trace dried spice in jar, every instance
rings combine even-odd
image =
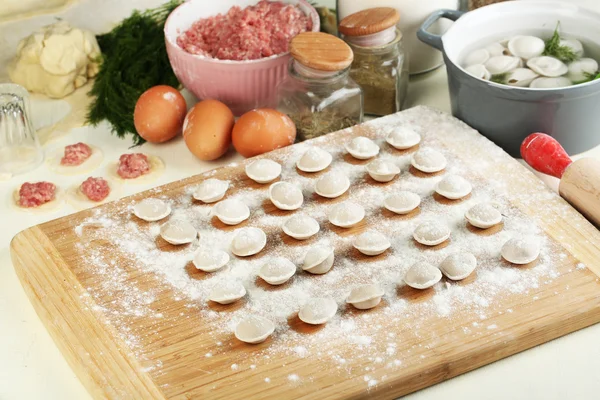
[[[291,58],[288,77],[280,83],[277,90],[278,110],[288,115],[295,122],[298,140],[306,140],[361,123],[363,116],[363,97],[361,88],[349,75],[353,54],[351,48],[342,40],[330,34],[315,32],[306,32],[298,35],[291,40],[290,47]]]
[[[364,94],[364,113],[379,116],[391,114],[401,110],[407,93],[409,74],[407,57],[403,48],[402,33],[395,27],[401,17],[395,8],[380,7],[368,9],[349,15],[340,22],[339,29],[346,41],[353,50],[354,58],[350,71],[351,78],[360,85]]]

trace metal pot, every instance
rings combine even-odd
[[[594,52],[595,43],[600,37],[600,14],[565,2],[547,1],[508,1],[487,6],[468,13],[452,10],[441,10],[434,13],[424,22],[417,34],[420,40],[443,52],[448,74],[449,87],[453,115],[479,131],[514,156],[519,156],[520,143],[528,135],[534,132],[544,132],[556,137],[570,154],[580,153],[600,144],[600,80],[558,89],[540,89],[511,87],[479,79],[469,74],[459,65],[467,52],[517,34],[532,34],[545,38],[550,37],[559,21],[562,32],[580,39],[584,44],[586,52],[598,60],[599,54]],[[442,37],[428,32],[428,28],[440,18],[447,18],[455,22]],[[589,49],[589,43],[593,43],[594,47]]]

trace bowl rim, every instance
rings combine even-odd
[[[163,32],[165,41],[168,45],[172,46],[174,50],[194,59],[216,64],[229,65],[242,65],[257,64],[262,62],[266,62],[289,56],[290,52],[289,51],[275,55],[252,60],[223,60],[190,53],[181,48],[176,42],[173,42],[167,33],[168,26],[171,23],[175,13],[179,8],[188,6],[195,2],[202,2],[206,0],[188,0],[190,1],[185,1],[174,9],[168,16],[163,28]],[[300,4],[308,9],[309,11],[306,15],[313,21],[312,32],[320,32],[320,19],[315,7],[306,0],[292,0],[295,4]],[[291,4],[290,0],[266,0],[272,2],[277,1],[284,2]]]
[[[494,82],[477,77],[471,74],[461,65],[450,58],[444,49],[444,58],[462,73],[471,78],[492,87],[504,90],[529,93],[536,93],[534,92],[546,93],[570,91],[587,88],[600,83],[600,79],[593,80],[588,82],[576,84],[569,86],[557,88],[538,88],[511,86]],[[525,5],[530,7],[537,6],[542,8],[545,7],[569,8],[572,10],[582,11],[594,17],[600,19],[600,13],[578,5],[555,0],[540,0],[529,2]],[[503,2],[495,3],[467,12],[462,18],[467,16],[471,19],[484,12],[490,12],[495,9],[524,7],[523,2],[515,1],[510,2]],[[446,35],[454,30],[458,21],[454,22],[442,36],[442,41],[444,41]]]

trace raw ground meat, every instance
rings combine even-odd
[[[257,5],[247,7],[243,9],[237,6],[232,7],[225,15],[221,14],[211,17],[198,20],[185,32],[177,38],[177,44],[183,49],[189,53],[225,60],[249,60],[258,59],[287,52],[290,40],[298,34],[312,29],[312,20],[296,6],[276,1],[272,2],[262,0]]]
[[[120,177],[124,179],[133,179],[150,172],[150,165],[148,161],[148,157],[142,153],[135,153],[131,154],[125,154],[120,156],[118,168],[117,172]]]
[[[81,164],[90,157],[92,153],[92,149],[85,143],[80,142],[75,144],[66,146],[64,151],[64,155],[60,163],[61,165],[70,166],[77,166]]]
[[[32,183],[26,182],[20,187],[19,194],[19,205],[22,207],[31,208],[40,206],[55,199],[56,191],[56,187],[53,183],[47,182],[40,182]]]
[[[104,200],[108,196],[110,192],[110,188],[107,181],[103,178],[99,178],[89,177],[81,184],[80,189],[81,191],[89,200],[97,202]]]

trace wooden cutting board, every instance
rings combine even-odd
[[[450,116],[427,108],[419,107],[266,155],[284,164],[284,179],[303,185],[305,197],[303,211],[318,218],[322,230],[313,241],[297,242],[281,233],[278,225],[290,214],[274,209],[265,198],[268,185],[253,184],[244,176],[244,163],[235,164],[27,229],[16,236],[10,246],[15,269],[35,309],[72,368],[94,398],[142,398],[147,399],[224,398],[394,398],[453,377],[600,321],[600,232],[520,164],[475,131]],[[206,215],[211,207],[190,202],[190,189],[208,177],[231,180],[232,186],[226,196],[251,200],[252,217],[241,226],[261,226],[269,236],[266,250],[247,261],[232,257],[231,266],[214,274],[224,278],[233,273],[245,280],[249,294],[240,303],[229,306],[206,304],[206,285],[217,278],[196,271],[186,260],[196,245],[176,248],[155,237],[159,223],[145,224],[131,216],[130,205],[145,197],[162,197],[172,202],[175,212],[196,213],[201,241],[230,236],[236,227],[227,227]],[[444,175],[426,176],[408,167],[413,150],[397,151],[384,143],[386,129],[409,124],[425,136],[421,145],[440,149],[450,161],[446,173],[459,173],[473,183],[474,192],[464,201],[449,202],[432,193],[434,185]],[[319,240],[327,240],[337,248],[334,269],[324,276],[311,276],[301,271],[287,284],[276,290],[253,278],[259,265],[273,255],[284,254],[300,265],[303,252]],[[459,284],[444,280],[433,289],[417,291],[397,283],[411,263],[421,257],[436,263],[456,249],[474,251],[480,264],[473,275]],[[310,144],[332,151],[335,167],[349,174],[353,182],[349,193],[336,200],[323,200],[309,190],[316,176],[298,172],[292,164]],[[392,159],[404,168],[400,177],[388,184],[377,184],[363,173],[364,164],[346,155],[342,145],[356,134],[372,137],[381,143],[381,157]],[[498,248],[506,238],[532,232],[544,243],[539,262],[518,268],[501,260]],[[275,319],[276,333],[261,345],[243,345],[232,336],[230,324],[249,311]],[[298,320],[296,313],[306,293],[330,294],[341,304],[337,316],[324,327],[311,327]],[[428,250],[414,243],[410,237],[415,225],[427,218],[446,219],[454,231],[450,242]],[[463,221],[462,213],[480,200],[494,200],[503,208],[504,224],[487,232],[474,229]],[[366,207],[368,218],[350,230],[337,229],[326,221],[327,206],[350,198]],[[342,303],[353,285],[374,280],[386,288],[383,302],[373,310],[358,312]],[[402,187],[418,191],[424,199],[419,210],[405,217],[395,216],[381,209],[382,196]],[[381,230],[395,245],[383,256],[368,259],[351,248],[352,237],[368,228]],[[163,265],[173,256],[172,269]],[[280,307],[271,295],[281,299]]]

